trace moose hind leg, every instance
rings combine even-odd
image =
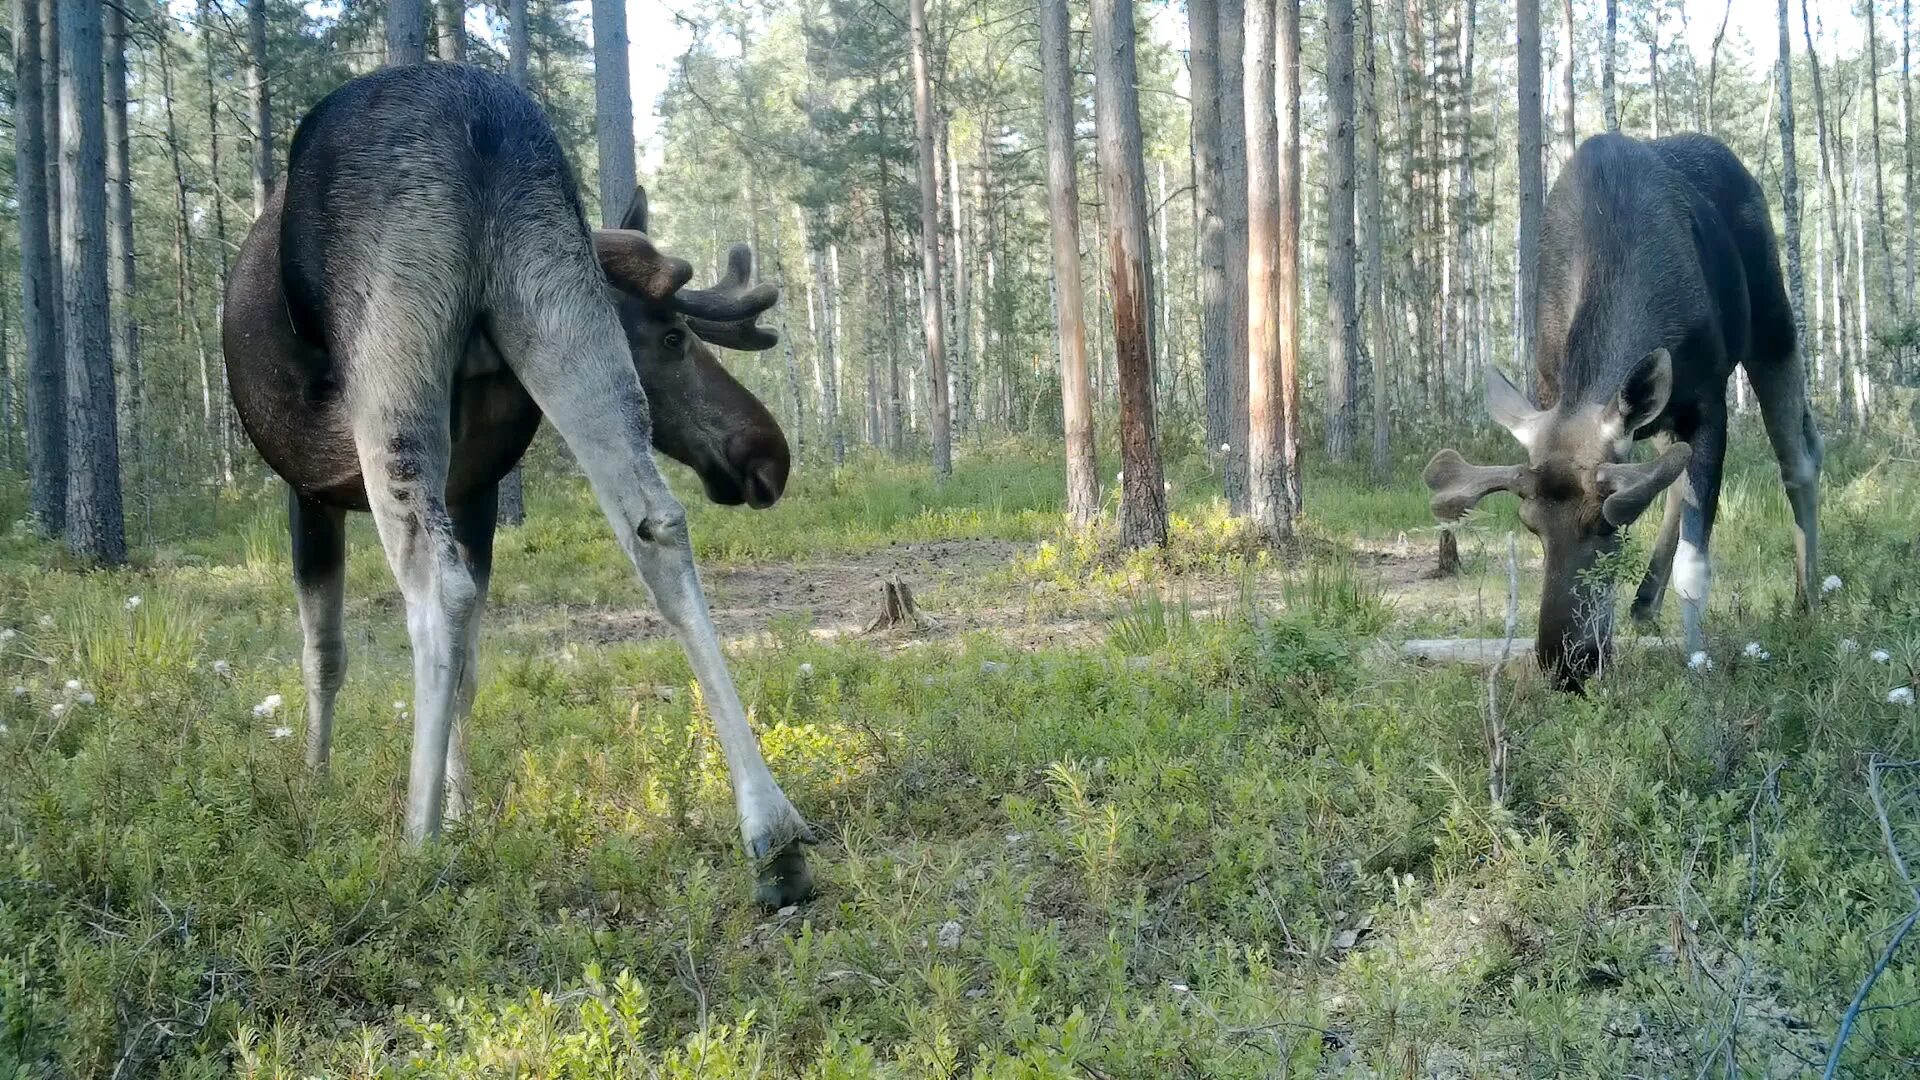
[[[347,660],[343,627],[345,561],[345,511],[304,497],[289,488],[289,518],[293,572],[303,636],[302,666],[307,702],[306,764],[315,770],[325,769],[329,760],[336,697],[344,679]]]
[[[465,631],[466,649],[457,691],[445,773],[446,802],[445,817],[458,821],[472,806],[468,747],[469,725],[478,685],[480,629],[490,582],[497,508],[497,491],[491,488],[483,494],[452,508],[450,514],[455,542],[473,580],[476,594]]]
[[[772,907],[795,903],[812,894],[812,880],[799,846],[812,840],[811,831],[768,770],[731,678],[694,564],[684,509],[669,490],[652,455],[648,407],[616,315],[599,290],[597,272],[583,243],[571,261],[549,252],[542,268],[539,254],[510,262],[522,271],[493,309],[494,335],[517,376],[580,460],[615,533],[684,649],[701,688],[727,762],[745,847],[758,868],[757,900]],[[536,280],[543,269],[553,277]]]
[[[1818,493],[1823,447],[1807,398],[1803,360],[1796,348],[1783,361],[1774,365],[1756,365],[1747,373],[1754,386],[1768,438],[1777,459],[1794,521],[1796,566],[1796,598],[1803,607],[1812,608],[1818,603],[1817,567],[1818,563]]]

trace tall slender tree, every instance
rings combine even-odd
[[[1221,202],[1222,166],[1221,101],[1219,91],[1219,17],[1217,0],[1189,0],[1187,7],[1189,34],[1188,55],[1192,154],[1197,217],[1201,355],[1205,389],[1205,430],[1209,448],[1219,448],[1224,454],[1229,447],[1231,402],[1228,368],[1228,329],[1229,309],[1226,273],[1226,229]]]
[[[1283,475],[1289,514],[1284,534],[1290,539],[1293,533],[1293,521],[1301,510],[1303,481],[1300,448],[1302,422],[1299,363],[1302,278],[1300,252],[1303,170],[1301,132],[1301,33],[1299,0],[1278,0],[1274,21],[1274,62],[1278,149],[1275,174],[1278,203],[1275,232],[1274,308],[1278,337],[1278,393],[1282,426]]]
[[[248,59],[247,84],[254,131],[254,146],[252,175],[254,212],[257,217],[265,212],[275,178],[271,92],[267,66],[268,25],[266,0],[247,0],[248,28]]]
[[[1566,154],[1570,157],[1577,146],[1577,127],[1576,116],[1577,102],[1575,81],[1576,25],[1572,0],[1561,0],[1566,61],[1561,74],[1560,105],[1562,132]]]
[[[1876,231],[1881,255],[1881,275],[1889,313],[1898,315],[1903,309],[1898,295],[1891,247],[1889,222],[1886,207],[1879,93],[1879,41],[1876,11],[1879,0],[1866,0],[1863,4],[1867,33],[1867,66],[1865,74],[1869,120],[1868,139],[1871,151]]]
[[[1387,333],[1386,321],[1383,205],[1380,173],[1381,141],[1373,0],[1359,0],[1359,88],[1358,133],[1360,184],[1358,228],[1362,265],[1361,307],[1364,329],[1361,339],[1370,363],[1372,428],[1370,474],[1376,483],[1385,481],[1389,468],[1390,413],[1388,400]]]
[[[1515,269],[1519,327],[1520,367],[1529,374],[1535,367],[1537,300],[1537,267],[1544,196],[1541,153],[1541,92],[1539,0],[1516,0],[1518,77],[1518,264]]]
[[[1788,0],[1778,0],[1776,82],[1779,102],[1777,112],[1782,155],[1780,170],[1788,283],[1798,341],[1802,349],[1806,348],[1807,321],[1801,235],[1801,195],[1798,177],[1792,80],[1792,54]]]
[[[1602,89],[1604,122],[1606,131],[1615,132],[1620,131],[1616,85],[1618,0],[1604,0],[1605,18],[1605,31],[1602,58]]]
[[[528,84],[529,32],[528,0],[509,0],[508,8],[509,14],[509,75],[517,84],[525,88]]]
[[[1249,455],[1251,514],[1256,529],[1268,543],[1279,544],[1293,539],[1293,509],[1288,478],[1288,435],[1282,387],[1283,380],[1281,290],[1282,184],[1276,90],[1276,0],[1245,0],[1245,110],[1248,145],[1247,159],[1248,199]],[[1298,0],[1279,0],[1283,6],[1294,7]]]
[[[1041,0],[1039,8],[1045,132],[1047,141],[1048,208],[1055,290],[1057,346],[1059,350],[1066,449],[1068,518],[1075,526],[1086,526],[1095,519],[1100,507],[1084,320],[1085,306],[1079,251],[1080,225],[1076,158],[1073,145],[1074,119],[1067,0]]]
[[[1217,64],[1221,153],[1219,189],[1222,222],[1225,234],[1225,275],[1228,305],[1226,346],[1229,408],[1228,452],[1224,487],[1230,513],[1244,515],[1250,512],[1249,446],[1249,405],[1248,240],[1249,230],[1248,147],[1244,82],[1245,0],[1217,0],[1219,53]]]
[[[1095,82],[1095,132],[1101,196],[1106,209],[1107,244],[1120,408],[1122,466],[1121,538],[1128,548],[1164,546],[1168,538],[1167,511],[1157,436],[1151,365],[1151,282],[1147,271],[1148,237],[1145,171],[1139,110],[1133,0],[1094,0],[1092,7],[1092,41]]]
[[[385,34],[388,66],[397,66],[422,63],[426,60],[425,40],[426,12],[423,0],[387,0]]]
[[[67,482],[64,361],[58,334],[57,307],[62,303],[55,277],[55,253],[49,246],[47,164],[55,153],[50,151],[43,94],[45,66],[42,62],[41,0],[14,0],[12,45],[16,87],[14,139],[25,354],[25,392],[30,516],[35,528],[47,536],[64,531]]]
[[[1914,128],[1911,57],[1912,24],[1911,13],[1911,0],[1902,0],[1901,37],[1901,75],[1899,93],[1901,121],[1903,192],[1904,274],[1905,316],[1912,322],[1916,308],[1916,234],[1915,229],[1917,193],[1915,189],[1916,173],[1916,154],[1913,136]]]
[[[125,6],[117,2],[105,4],[105,159],[109,281],[113,360],[119,378],[120,432],[126,439],[129,459],[141,462],[144,389],[138,324],[132,310],[135,281],[134,197],[128,115],[128,26]]]
[[[1355,181],[1356,170],[1354,60],[1354,16],[1352,0],[1326,0],[1329,30],[1327,72],[1329,103],[1329,159],[1327,227],[1327,265],[1329,284],[1327,315],[1328,352],[1326,373],[1327,401],[1326,450],[1332,460],[1344,463],[1352,454],[1357,419],[1356,382],[1359,365],[1359,309],[1356,296]]]
[[[946,326],[942,285],[941,224],[938,201],[941,184],[934,135],[934,117],[925,0],[909,0],[910,49],[914,83],[914,102],[921,210],[922,325],[928,365],[930,429],[935,476],[944,479],[952,473],[952,438],[945,336]]]
[[[105,130],[101,0],[62,0],[59,18],[61,119],[60,172],[62,194],[61,253],[65,323],[67,413],[69,437],[67,504],[68,545],[77,557],[114,566],[125,561],[126,553],[122,512],[112,349],[110,339],[107,283]]]
[[[601,216],[603,227],[616,226],[632,195],[637,184],[631,83],[629,77],[628,38],[624,0],[592,0],[594,77]]]

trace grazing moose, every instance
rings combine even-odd
[[[1486,408],[1529,452],[1527,465],[1475,466],[1450,449],[1438,452],[1424,472],[1437,518],[1455,520],[1492,491],[1520,495],[1522,522],[1544,542],[1545,568],[1537,641],[1537,658],[1561,689],[1578,690],[1609,654],[1613,611],[1612,586],[1594,572],[1600,559],[1618,549],[1620,532],[1667,490],[1665,518],[1631,611],[1639,621],[1656,618],[1669,580],[1681,598],[1687,650],[1701,649],[1710,575],[1709,546],[1720,491],[1727,434],[1726,383],[1737,363],[1748,372],[1784,482],[1796,526],[1797,594],[1805,606],[1815,602],[1817,484],[1822,450],[1806,395],[1804,372],[1767,206],[1758,183],[1725,145],[1704,135],[1682,135],[1648,142],[1608,133],[1580,145],[1548,195],[1540,253],[1536,349],[1541,407],[1536,408],[1499,371],[1487,370]],[[1627,462],[1634,441],[1650,437],[1660,451],[1650,463]]]
[[[415,720],[404,831],[415,842],[438,834],[445,800],[457,814],[468,799],[463,725],[475,694],[478,625],[490,574],[497,484],[525,452],[543,415],[553,422],[585,470],[613,529],[688,655],[726,756],[746,847],[761,869],[756,896],[775,906],[805,898],[812,884],[800,847],[812,835],[768,770],[728,672],[693,561],[684,513],[649,452],[655,447],[697,470],[714,502],[767,507],[780,497],[789,471],[788,444],[773,417],[694,337],[733,348],[768,349],[776,339],[753,321],[778,299],[772,286],[750,287],[751,252],[737,245],[715,289],[686,289],[692,267],[657,251],[647,238],[645,193],[638,191],[621,229],[589,231],[555,132],[534,101],[507,80],[464,65],[430,65],[387,70],[350,81],[320,102],[295,131],[285,182],[242,246],[227,291],[222,338],[234,403],[251,440],[291,489],[290,520],[308,702],[307,762],[324,767],[345,659],[342,624],[346,510],[370,510],[405,603],[414,663]]]

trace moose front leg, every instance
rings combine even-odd
[[[303,637],[302,666],[307,705],[306,764],[317,771],[325,769],[329,760],[336,697],[344,679],[347,660],[343,627],[345,562],[345,511],[302,496],[289,488],[289,525],[293,573]]]
[[[813,840],[811,831],[768,770],[730,675],[694,565],[684,509],[670,491],[652,455],[648,406],[614,313],[597,297],[573,310],[518,304],[495,313],[495,334],[517,376],[571,448],[586,473],[621,546],[629,556],[689,659],[726,758],[745,846],[759,873],[755,899],[769,906],[783,906],[811,896],[812,882],[801,847]]]
[[[1673,561],[1672,585],[1681,600],[1685,646],[1689,654],[1705,648],[1704,621],[1711,579],[1709,548],[1721,488],[1725,447],[1725,416],[1705,419],[1692,440],[1693,451],[1679,486],[1682,496],[1678,542]]]

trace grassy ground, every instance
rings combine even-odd
[[[268,493],[223,504],[212,526],[171,525],[132,572],[83,575],[16,530],[0,549],[0,1075],[701,1076],[1795,1076],[1818,1071],[1849,1001],[1914,902],[1887,848],[1920,857],[1920,774],[1884,772],[1885,835],[1868,787],[1871,758],[1920,759],[1917,713],[1886,698],[1920,668],[1920,469],[1880,447],[1834,447],[1824,505],[1830,570],[1845,582],[1816,620],[1789,612],[1787,510],[1764,450],[1751,438],[1738,447],[1717,543],[1714,670],[1692,675],[1664,651],[1630,656],[1584,700],[1552,695],[1525,669],[1496,688],[1513,743],[1505,805],[1487,799],[1486,685],[1476,672],[1415,668],[1376,644],[1408,636],[1498,633],[1511,506],[1491,505],[1462,533],[1468,573],[1451,583],[1422,579],[1435,538],[1412,460],[1380,491],[1353,473],[1315,468],[1305,558],[1288,568],[1252,552],[1214,504],[1205,461],[1174,468],[1175,546],[1162,556],[1124,558],[1094,539],[1057,536],[1060,485],[1052,448],[1009,445],[972,452],[942,489],[917,470],[866,460],[836,474],[808,467],[779,508],[758,515],[689,504],[715,604],[774,772],[828,838],[815,852],[822,895],[800,910],[754,910],[720,760],[677,650],[648,632],[644,598],[579,482],[538,484],[528,527],[503,534],[472,739],[481,811],[424,851],[398,843],[409,693],[403,620],[369,528],[356,523],[349,590],[352,662],[329,779],[302,769],[297,635],[277,501]],[[1910,1075],[1920,1057],[1920,941],[1910,939],[1879,979],[1845,1052],[1846,1075]],[[881,575],[912,578],[940,626],[927,636],[858,635]]]

